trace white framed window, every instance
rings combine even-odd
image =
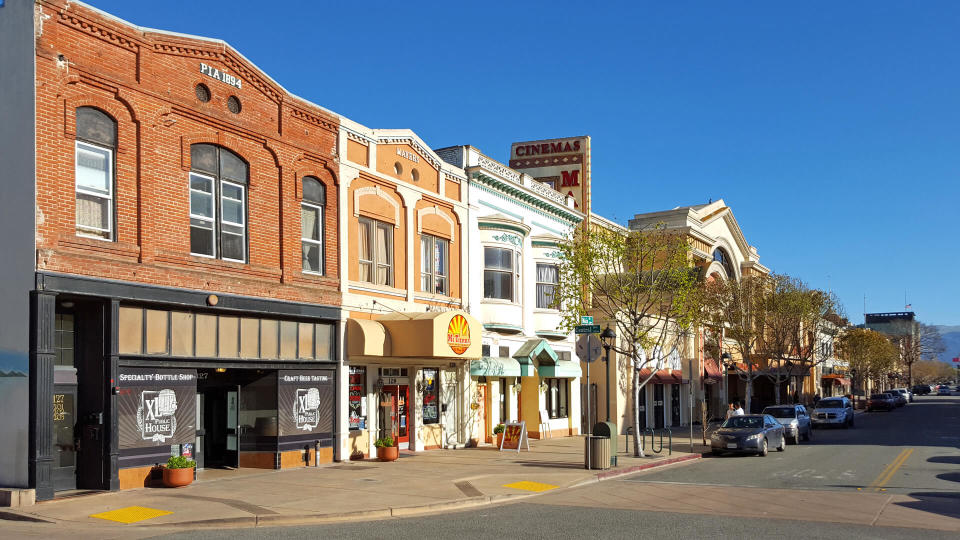
[[[117,142],[117,126],[115,121],[103,111],[92,107],[80,107],[75,110],[76,126],[75,157],[75,181],[76,235],[108,240],[114,240],[114,190],[115,180],[114,159]]]
[[[111,240],[113,227],[113,150],[77,141],[75,157],[76,189],[76,224],[78,234]]]
[[[209,257],[216,257],[215,223],[216,219],[216,210],[214,202],[214,187],[215,179],[205,175],[190,172],[190,250],[192,254]]]
[[[536,307],[542,309],[558,309],[553,305],[556,288],[558,284],[558,268],[556,264],[538,263],[536,265],[536,290],[537,302]]]
[[[359,280],[380,285],[393,286],[393,225],[366,217],[360,217],[358,238],[359,244]]]
[[[212,144],[199,143],[191,145],[190,200],[190,254],[243,263],[247,262],[247,215],[246,200],[248,176],[248,165],[243,159],[229,150]]]
[[[324,234],[324,215],[323,208],[325,201],[325,190],[323,184],[317,179],[313,177],[303,177],[302,182],[303,199],[301,205],[301,220],[302,272],[311,274],[324,275],[324,248],[323,244]]]
[[[448,240],[427,234],[421,234],[421,291],[442,295],[449,295],[449,244]]]
[[[520,258],[519,253],[509,248],[493,247],[484,247],[484,298],[508,300],[515,302],[519,300]]]

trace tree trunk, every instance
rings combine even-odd
[[[746,414],[752,414],[753,381],[754,383],[753,368],[752,363],[748,363],[748,377],[746,391],[746,396],[745,400],[746,402]]]
[[[781,402],[781,396],[780,387],[781,383],[779,377],[779,375],[774,385],[775,389],[775,404],[780,406]]]
[[[637,354],[634,354],[633,377],[633,383],[632,388],[633,392],[632,407],[632,414],[634,438],[634,457],[644,457],[642,445],[642,434],[640,431],[639,412],[640,404],[639,405],[640,393],[640,372],[641,368],[646,362],[645,352],[639,347],[634,350],[639,351],[639,359]]]

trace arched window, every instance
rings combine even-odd
[[[324,271],[324,245],[325,231],[324,226],[325,186],[318,178],[307,176],[302,179],[301,225],[302,231],[302,268],[305,273],[322,275]]]
[[[114,158],[117,142],[117,123],[103,111],[90,107],[78,107],[76,111],[75,172],[76,230],[78,235],[110,240],[114,239],[114,187],[115,183]]]
[[[240,262],[246,262],[247,243],[246,238],[246,193],[250,169],[244,160],[229,150],[213,144],[191,144],[190,201],[190,250],[191,254]]]
[[[727,275],[727,279],[736,279],[736,275],[733,270],[732,260],[727,252],[722,248],[716,248],[713,253],[713,260],[720,263]]]

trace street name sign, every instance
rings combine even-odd
[[[593,325],[594,323],[594,317],[592,316],[581,316],[580,319],[580,324],[583,325]]]
[[[589,325],[577,325],[575,328],[575,334],[600,334],[600,326],[595,324],[591,324]]]

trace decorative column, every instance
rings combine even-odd
[[[48,500],[54,498],[54,487],[52,474],[53,460],[53,409],[55,344],[55,309],[56,295],[50,292],[34,290],[30,294],[30,348],[29,369],[30,373],[29,394],[29,444],[28,475],[29,487],[36,489],[36,500]]]
[[[414,211],[416,204],[421,198],[421,193],[416,190],[402,185],[398,185],[397,189],[402,198],[404,203],[405,219],[405,229],[406,247],[405,251],[406,267],[406,299],[409,303],[414,301],[414,296],[416,280],[418,276],[414,276],[414,271],[415,235]]]

